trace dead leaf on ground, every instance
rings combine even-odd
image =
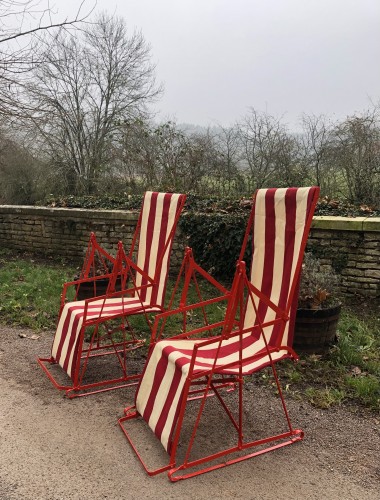
[[[356,366],[355,366],[353,367],[352,367],[351,371],[352,375],[357,376],[362,374],[362,372],[360,368]]]
[[[317,354],[311,354],[309,357],[310,361],[315,362],[321,361],[319,360],[324,356]]]

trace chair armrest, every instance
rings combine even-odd
[[[180,307],[176,309],[166,311],[155,316],[150,343],[156,343],[162,336],[166,321],[169,318],[179,314],[183,315],[190,311],[192,311],[203,308],[206,306],[227,300],[229,296],[229,292],[225,295],[203,301],[198,303]],[[197,335],[203,331],[208,331],[214,328],[220,327],[224,324],[224,320],[219,322],[211,324],[186,332],[169,337],[175,339]],[[159,330],[159,323],[163,321],[162,325]]]
[[[104,274],[106,275],[102,275],[86,278],[82,278],[64,283],[61,295],[61,310],[66,300],[67,291],[70,287],[75,286],[77,286],[83,283],[91,283],[101,279],[109,279],[113,275],[109,274]]]

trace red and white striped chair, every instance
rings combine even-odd
[[[135,406],[126,409],[124,417],[119,420],[120,426],[150,476],[167,470],[171,481],[188,478],[295,442],[303,438],[303,432],[292,427],[275,370],[275,363],[286,358],[296,360],[297,356],[292,347],[293,330],[300,272],[307,238],[320,188],[311,188],[261,189],[256,192],[253,206],[231,290],[227,297],[227,309],[221,328],[219,323],[207,327],[185,332],[168,339],[161,338],[164,329],[157,326],[171,315],[193,310],[193,306],[182,307],[157,316],[153,332],[155,336],[135,397]],[[243,398],[253,394],[242,389],[244,377],[269,366],[271,366],[282,404],[287,431],[275,435],[258,439],[245,440],[248,432],[244,425],[245,420]],[[194,458],[191,454],[195,444],[207,398],[212,393],[218,396],[211,399],[220,402],[231,425],[230,434],[236,436],[236,443],[204,456]],[[126,421],[141,416],[159,439],[170,457],[168,464],[154,470],[148,469],[132,440]],[[200,383],[204,384],[199,408],[196,412],[194,427],[191,432],[185,428],[184,417],[191,409],[192,391],[199,391]],[[224,387],[229,380],[238,385],[238,401],[233,409],[229,409],[226,400],[227,392],[218,390],[218,384]],[[247,275],[243,258],[247,243],[252,236],[252,260],[250,276]],[[178,450],[184,430],[188,437],[185,444],[181,444],[181,463],[178,465]],[[214,335],[205,339],[198,336],[214,327]],[[235,454],[234,458],[226,461],[225,455]],[[190,468],[197,469],[187,473],[183,471]],[[223,462],[215,462],[223,456]]]
[[[142,208],[128,257],[119,241],[116,260],[105,253],[106,258],[113,260],[113,269],[110,274],[89,278],[89,269],[83,273],[84,278],[64,284],[58,324],[49,358],[38,358],[38,362],[56,387],[72,398],[84,392],[89,394],[126,386],[125,382],[138,379],[140,374],[129,375],[127,371],[126,352],[142,345],[146,340],[136,337],[129,319],[130,315],[143,314],[150,329],[152,325],[148,316],[152,313],[163,312],[171,249],[177,224],[186,198],[184,194],[147,192],[144,197]],[[97,357],[112,354],[116,356],[119,373],[118,378],[108,375],[100,380],[85,381],[90,358]],[[99,283],[100,279],[107,279],[108,285],[106,293],[101,296],[68,302],[65,299],[68,288],[74,285],[77,291],[82,283]],[[69,384],[59,383],[53,375],[50,365],[58,364],[71,380]],[[98,246],[93,237],[89,246],[91,256]],[[89,344],[85,347],[85,336],[87,332]],[[134,264],[133,257],[137,246],[137,258]],[[102,388],[94,391],[95,386]]]

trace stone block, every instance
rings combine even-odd
[[[364,273],[366,277],[367,277],[371,278],[375,280],[379,280],[380,282],[380,269],[378,268],[376,269],[366,269]]]
[[[374,256],[379,257],[380,257],[380,248],[378,249],[366,249],[366,255]]]
[[[380,232],[380,218],[371,217],[367,217],[363,223],[363,229],[364,231],[373,232]]]
[[[355,260],[358,262],[379,262],[378,256],[374,255],[368,255],[362,252],[352,253],[353,252],[349,253],[348,254],[349,259]]]
[[[376,262],[362,262],[358,261],[356,264],[357,267],[361,269],[379,269],[379,266],[380,264]]]
[[[365,271],[364,269],[350,268],[346,267],[346,268],[342,270],[342,276],[348,276],[355,277],[364,276]]]
[[[372,241],[364,240],[362,246],[363,248],[368,249],[380,249],[380,241]]]
[[[373,283],[375,284],[379,282],[379,280],[377,279],[372,278],[368,277],[359,276],[354,278],[360,283],[369,283],[367,284]]]
[[[317,216],[314,216],[312,224],[312,228],[315,228],[333,231],[341,230],[348,231],[363,231],[363,222],[367,219],[364,217],[358,217],[354,218],[344,217]]]

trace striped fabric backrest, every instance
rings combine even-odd
[[[143,289],[140,293],[141,299],[148,302],[153,305],[157,305],[162,306],[164,301],[171,249],[178,220],[187,195],[171,193],[146,192],[144,198],[140,219],[137,260],[137,266],[146,272],[149,276],[155,280],[155,286]],[[146,279],[139,273],[137,272],[136,281],[137,286],[146,285]]]
[[[268,342],[272,345],[292,345],[294,322],[298,298],[298,286],[303,256],[312,218],[319,193],[319,187],[301,188],[262,189],[256,192],[253,217],[252,260],[250,281],[274,303],[289,314],[290,320],[286,325],[285,332],[280,324],[267,328],[265,333]],[[258,315],[261,321],[272,321],[277,314],[263,302],[256,298],[255,302],[258,309]],[[249,301],[245,317],[245,328],[256,323],[255,309]]]

